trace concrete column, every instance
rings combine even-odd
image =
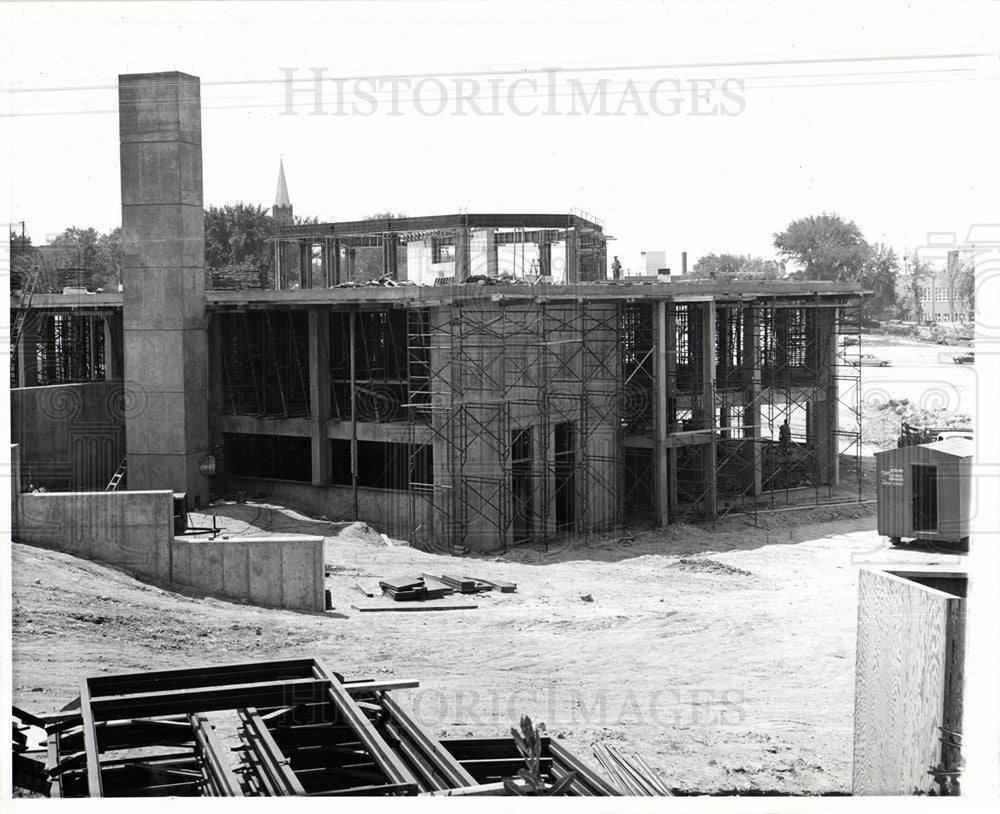
[[[556,532],[554,492],[555,488],[554,475],[555,466],[554,449],[554,427],[543,421],[534,433],[533,456],[533,479],[534,503],[538,526],[536,530],[539,539],[544,540],[550,539]]]
[[[29,311],[25,314],[17,347],[18,361],[18,387],[34,386],[38,384],[37,353],[40,336],[39,328],[40,318],[36,312]]]
[[[348,246],[345,252],[345,267],[344,271],[345,275],[345,281],[354,281],[355,275],[356,248]]]
[[[331,412],[330,359],[329,338],[330,334],[329,311],[324,309],[309,309],[308,316],[309,321],[310,417],[312,462],[312,481],[314,485],[324,485],[330,483],[332,477],[331,446],[327,436],[327,426]]]
[[[299,285],[300,289],[308,289],[313,287],[312,248],[311,242],[303,242],[298,245],[299,253],[299,266],[300,270]]]
[[[279,242],[275,242],[274,247],[274,265],[275,269],[274,286],[275,290],[280,290],[285,287],[284,276],[283,249],[283,245]]]
[[[488,228],[485,232],[485,275],[495,279],[498,275],[498,248],[495,231]]]
[[[221,323],[219,314],[208,315],[209,357],[209,415],[213,417],[227,412],[227,407],[223,385],[224,381],[223,362],[223,349]],[[209,421],[209,444],[210,448],[217,459],[221,458],[220,452],[223,448],[223,433],[218,429],[217,422]]]
[[[655,397],[654,485],[655,521],[657,526],[665,526],[669,523],[670,489],[670,476],[668,462],[668,372],[667,305],[666,301],[658,301],[655,307],[654,323],[656,328],[655,347],[655,371],[654,375]]]
[[[717,448],[715,408],[716,338],[716,314],[715,301],[705,303],[703,311],[702,359],[703,371],[703,384],[702,407],[707,426],[712,432],[711,442],[706,448],[704,474],[708,504],[708,516],[713,519],[717,516],[717,487],[716,468]]]
[[[334,238],[331,249],[331,264],[329,278],[329,286],[336,286],[342,282],[341,275],[342,275],[341,262],[341,247],[339,239]]]
[[[458,227],[455,232],[455,282],[461,282],[468,278],[470,274],[470,236],[468,227]]]
[[[398,236],[394,234],[385,234],[383,237],[383,275],[389,276],[392,279],[397,279],[397,269],[398,259],[396,254],[399,242]]]
[[[835,371],[836,350],[835,308],[816,308],[817,378],[815,393],[809,403],[808,439],[816,459],[816,471],[820,484],[836,486],[839,481],[837,386]]]
[[[669,422],[673,420],[670,409],[670,399],[676,397],[676,368],[677,356],[676,343],[677,339],[676,328],[676,318],[673,299],[665,302],[664,321],[666,335],[665,372],[665,382],[668,402],[664,417],[664,422],[669,436],[671,429]],[[667,448],[667,481],[668,487],[667,500],[668,512],[676,512],[677,504],[677,464],[675,449]]]
[[[760,405],[761,385],[760,356],[756,334],[757,311],[752,307],[748,307],[743,310],[743,362],[749,377],[744,395],[744,436],[750,444],[749,454],[751,458],[753,474],[753,482],[752,495],[759,496],[762,490],[761,425]]]
[[[551,276],[552,272],[552,245],[550,241],[546,240],[541,240],[538,244],[540,276]]]
[[[575,229],[567,229],[565,235],[565,284],[575,284],[580,282],[579,253],[579,236]]]
[[[126,449],[130,490],[168,489],[187,493],[191,507],[205,504],[209,496],[207,479],[199,473],[199,464],[209,450],[208,413],[208,352],[204,279],[204,229],[199,78],[179,72],[119,76],[119,100],[123,244],[123,306],[125,363]]]
[[[121,378],[120,361],[116,355],[114,342],[113,338],[114,334],[114,323],[115,317],[110,314],[106,314],[103,321],[104,341],[105,375],[105,380],[113,380]]]

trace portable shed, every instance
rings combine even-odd
[[[974,442],[964,438],[951,438],[942,441],[894,449],[876,453],[878,532],[898,545],[903,539],[964,545],[968,540],[972,486],[971,482]]]

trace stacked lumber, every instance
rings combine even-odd
[[[419,577],[402,577],[382,580],[379,584],[384,594],[397,601],[420,601],[440,599],[455,592],[456,586],[440,578],[426,574]]]
[[[594,755],[612,782],[625,794],[631,796],[673,796],[672,791],[661,781],[652,768],[642,757],[636,754],[627,757],[614,747],[598,743],[593,748]]]
[[[429,598],[439,598],[439,596],[428,597],[427,590],[421,577],[398,577],[381,580],[379,584],[384,594],[397,602],[406,601],[423,601]]]
[[[397,602],[435,600],[443,598],[457,592],[463,594],[474,594],[498,589],[502,594],[516,591],[516,584],[499,581],[489,581],[471,577],[459,577],[448,575],[424,574],[420,576],[406,576],[383,579],[379,583],[382,593]],[[359,583],[358,588],[367,596],[372,596],[373,592]]]
[[[494,580],[492,581],[469,576],[459,577],[444,574],[431,577],[443,582],[463,594],[478,593],[498,589],[502,593],[510,593],[516,591],[516,584]],[[425,573],[425,577],[432,576]]]

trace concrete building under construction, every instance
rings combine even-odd
[[[206,290],[198,78],[174,73],[122,76],[120,81],[123,229],[127,248],[122,293],[22,296],[14,302],[13,439],[21,445],[22,481],[53,489],[103,489],[124,463],[127,488],[184,491],[192,508],[241,491],[334,519],[361,519],[427,549],[485,551],[572,534],[603,533],[635,524],[717,516],[754,507],[797,489],[829,496],[841,481],[841,455],[860,456],[858,373],[843,356],[859,347],[840,342],[843,334],[859,334],[859,294],[853,286],[814,282],[608,282],[605,232],[600,221],[586,214],[455,214],[295,226],[283,174],[275,213],[285,222],[276,239],[273,289]]]

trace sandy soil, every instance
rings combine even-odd
[[[301,656],[318,656],[350,678],[386,676],[419,679],[422,688],[404,694],[422,722],[440,736],[504,734],[526,712],[587,759],[596,740],[611,741],[642,753],[672,787],[689,792],[846,793],[850,787],[857,569],[865,561],[942,559],[938,556],[889,550],[875,534],[871,505],[793,510],[752,518],[730,517],[712,529],[683,525],[638,533],[632,540],[603,539],[459,560],[386,543],[367,525],[321,523],[276,507],[227,504],[213,509],[227,528],[245,533],[304,532],[324,535],[335,611],[316,615],[251,607],[165,590],[95,563],[23,545],[13,545],[13,703],[39,713],[54,713],[77,696],[80,676]],[[475,610],[415,613],[357,613],[351,606],[368,601],[355,586],[356,580],[422,573],[457,573],[516,582],[517,593],[478,595]]]

